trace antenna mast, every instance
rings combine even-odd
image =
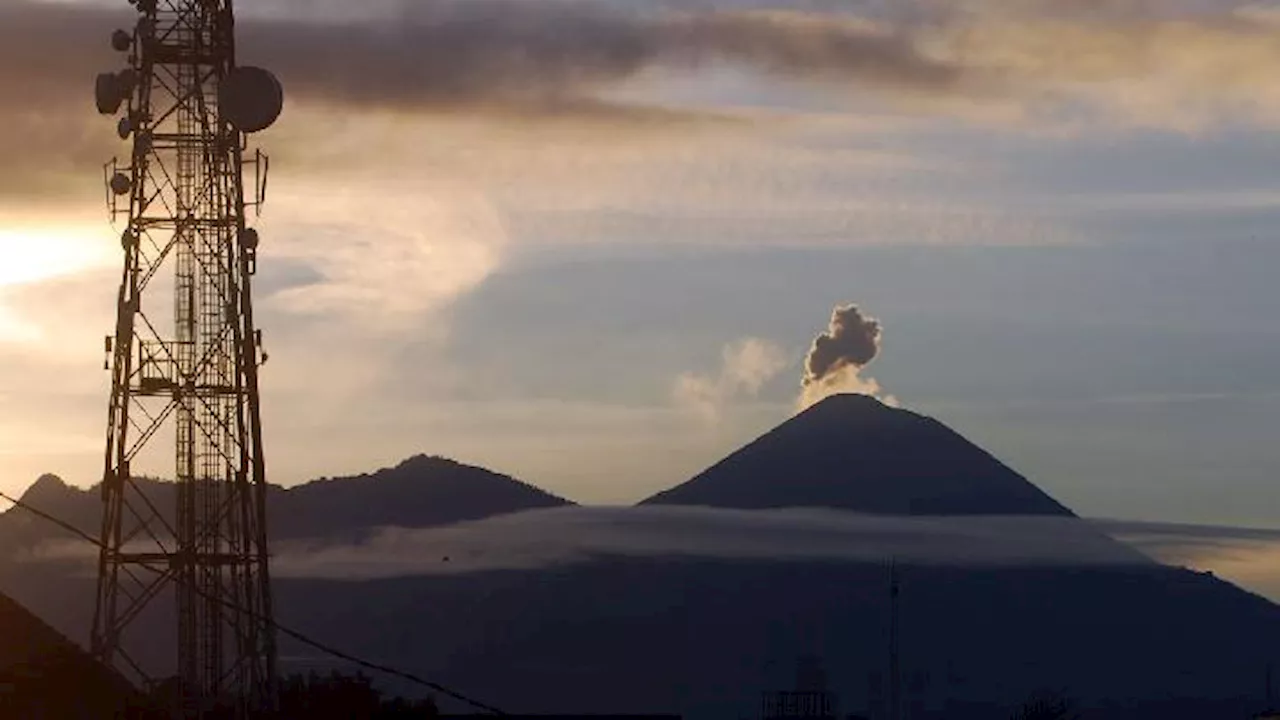
[[[889,674],[890,689],[889,694],[889,712],[890,720],[901,720],[901,686],[899,644],[899,579],[896,558],[890,561],[890,625]]]
[[[1266,708],[1267,712],[1273,712],[1277,709],[1274,704],[1273,672],[1274,668],[1272,663],[1268,663],[1266,669]]]
[[[247,154],[247,135],[273,123],[283,106],[280,85],[269,72],[236,65],[232,0],[129,0],[139,14],[134,28],[112,33],[111,46],[128,57],[123,71],[99,74],[94,91],[98,112],[119,117],[117,134],[132,145],[127,166],[111,161],[104,170],[111,219],[126,219],[121,239],[124,258],[115,329],[105,342],[112,378],[102,491],[101,550],[91,648],[97,657],[149,685],[163,660],[142,656],[146,642],[130,641],[140,625],[159,621],[149,613],[159,597],[176,601],[176,696],[183,717],[198,717],[217,709],[240,718],[274,705],[276,654],[267,546],[266,489],[258,385],[262,335],[254,328],[250,287],[256,264],[258,233],[246,225],[246,214],[262,206],[267,166],[262,153]],[[173,486],[146,480],[146,475],[173,478]]]

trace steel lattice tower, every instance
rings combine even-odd
[[[177,696],[183,716],[205,716],[217,708],[244,717],[273,704],[276,656],[265,515],[266,490],[257,371],[265,356],[253,321],[251,283],[256,264],[257,232],[246,226],[246,215],[260,207],[265,187],[266,157],[248,150],[246,133],[266,128],[280,111],[280,86],[266,71],[236,66],[232,0],[129,0],[139,13],[136,28],[114,32],[112,46],[128,56],[125,70],[98,76],[96,98],[99,112],[121,115],[118,131],[133,147],[127,167],[113,161],[104,172],[113,221],[128,215],[122,238],[124,260],[115,331],[106,341],[112,377],[102,494],[103,506],[96,606],[91,642],[94,654],[143,681],[151,681],[130,632],[148,606],[175,599],[177,626]],[[143,473],[172,474],[172,486],[143,478]]]

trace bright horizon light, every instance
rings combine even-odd
[[[104,222],[98,228],[87,224],[61,226],[9,223],[0,220],[0,256],[5,260],[0,265],[0,343],[30,344],[38,342],[46,335],[40,323],[32,321],[11,305],[14,292],[47,281],[109,266],[118,261],[112,252],[110,226]]]
[[[104,221],[99,227],[81,226],[52,227],[48,226],[0,226],[0,254],[5,260],[0,266],[0,289],[41,281],[110,265],[116,258],[109,240],[109,227]]]

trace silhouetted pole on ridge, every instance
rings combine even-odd
[[[1268,663],[1266,669],[1266,690],[1265,695],[1267,712],[1274,713],[1277,709],[1274,703],[1274,688],[1273,684],[1274,676],[1274,667],[1272,663]]]
[[[890,579],[890,622],[889,645],[889,712],[890,720],[901,720],[901,685],[899,643],[899,579],[896,558],[892,558],[889,565]]]
[[[111,220],[126,219],[120,242],[124,257],[114,334],[105,339],[112,379],[102,491],[103,504],[96,604],[90,649],[103,660],[151,685],[129,632],[156,599],[168,591],[177,601],[176,683],[169,682],[182,715],[195,718],[215,709],[241,718],[275,705],[276,648],[269,574],[265,504],[266,487],[257,370],[266,358],[253,319],[251,286],[259,237],[245,216],[263,205],[267,164],[261,152],[248,153],[247,135],[272,125],[282,108],[282,89],[270,72],[236,64],[232,0],[129,0],[138,13],[134,28],[114,31],[109,44],[126,58],[124,70],[98,75],[94,96],[99,113],[119,116],[116,130],[131,146],[128,162],[111,161],[104,172]],[[173,499],[149,498],[137,479],[141,472],[173,474]]]

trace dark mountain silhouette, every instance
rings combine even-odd
[[[693,719],[755,716],[762,690],[786,687],[797,656],[818,655],[845,712],[884,706],[889,614],[888,571],[883,564],[837,560],[590,556],[578,562],[527,570],[442,574],[371,581],[276,578],[276,607],[282,622],[338,647],[418,673],[516,713],[677,712]],[[1117,567],[901,567],[901,657],[912,720],[1007,717],[1038,689],[1060,689],[1093,718],[1243,717],[1263,707],[1263,673],[1280,645],[1280,607],[1207,574],[1145,562]],[[868,513],[1073,515],[1017,474],[935,421],[864,398],[838,397],[825,401],[654,501],[753,508],[827,506]],[[363,478],[319,482],[273,496],[272,513],[287,535],[354,535],[371,524],[461,520],[485,512],[562,504],[560,500],[492,474],[437,460],[419,458]],[[0,586],[68,632],[83,635],[92,609],[92,575],[69,563],[0,561]],[[169,609],[150,615],[141,655],[152,664],[171,663],[175,623]],[[286,672],[347,667],[285,640]],[[457,486],[481,477],[478,488],[504,487],[435,515],[426,511],[468,494]],[[421,505],[358,507],[372,496]],[[301,491],[297,518],[285,518],[291,494]],[[438,481],[430,504],[417,490]],[[40,492],[63,492],[47,481]],[[446,713],[464,709],[441,701]]]
[[[678,712],[690,718],[754,717],[761,690],[788,687],[797,656],[818,655],[845,710],[858,713],[875,704],[874,675],[883,699],[889,616],[887,569],[877,564],[812,561],[742,561],[659,557],[609,558],[536,570],[413,577],[361,582],[277,579],[276,607],[282,623],[345,650],[428,677],[515,713]],[[1207,574],[1153,565],[1145,568],[957,568],[900,566],[903,675],[928,677],[907,699],[921,702],[928,714],[912,717],[1003,718],[1034,691],[1059,688],[1086,709],[1115,707],[1114,715],[1089,712],[1088,717],[1153,718],[1245,717],[1264,706],[1262,677],[1280,639],[1280,608]],[[0,586],[41,597],[58,610],[78,604],[78,615],[65,620],[67,632],[84,634],[92,600],[92,577],[22,571],[7,575],[0,566]],[[287,673],[349,668],[284,639],[282,669]],[[174,643],[173,617],[153,624],[142,658],[161,661]],[[411,695],[421,688],[392,685],[391,692]],[[446,713],[465,709],[440,698]]]
[[[273,536],[285,538],[351,537],[382,526],[427,527],[479,519],[526,510],[564,506],[573,503],[507,476],[442,458],[419,455],[408,459],[394,467],[359,476],[319,480],[273,493],[268,507]]]
[[[532,509],[566,506],[572,503],[510,477],[443,458],[418,455],[392,467],[352,477],[327,478],[288,488],[270,487],[268,497],[268,513],[273,539],[354,539],[383,526],[427,527],[478,519]],[[98,489],[80,490],[51,475],[41,476],[20,499],[96,537],[99,531],[101,500]],[[0,514],[0,549],[32,548],[42,541],[57,538],[71,538],[70,534],[18,507]],[[174,484],[161,480],[139,479],[149,500],[166,511],[176,505]]]
[[[81,492],[68,485],[57,475],[46,474],[39,477],[22,495],[20,499],[38,507],[63,503],[67,496],[81,494]]]
[[[876,703],[868,679],[879,674],[881,694],[886,691],[889,610],[888,573],[883,565],[809,561],[740,562],[677,558],[614,558],[553,569],[352,583],[296,580],[280,583],[279,603],[289,623],[355,649],[426,673],[514,712],[680,712],[691,718],[755,717],[761,689],[787,688],[797,656],[818,655],[845,710],[858,713]],[[938,718],[1003,717],[1037,689],[1058,688],[1086,707],[1123,706],[1118,718],[1230,717],[1229,713],[1166,706],[1169,699],[1195,700],[1219,711],[1263,706],[1263,673],[1280,637],[1280,612],[1274,604],[1205,574],[1165,567],[979,569],[901,566],[901,658],[905,677],[927,677],[908,697]],[[948,708],[966,703],[980,709],[974,715]],[[352,620],[334,627],[332,617]]]
[[[881,514],[916,515],[1048,515],[1073,516],[1072,512],[995,458],[934,419],[901,409],[892,408],[867,395],[843,394],[828,397],[683,484],[646,499],[642,504],[690,505],[750,509],[794,507],[826,507]]]
[[[44,474],[20,496],[20,500],[96,537],[99,529],[101,506],[98,493],[78,489],[67,484],[56,475]],[[53,525],[48,521],[20,507],[14,507],[0,514],[0,547],[12,552],[30,549],[46,540],[71,538],[71,534]]]

